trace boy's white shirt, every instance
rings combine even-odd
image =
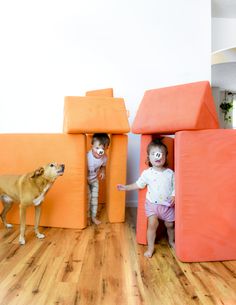
[[[174,173],[171,169],[167,168],[165,170],[161,171],[159,171],[155,170],[151,167],[142,172],[141,176],[139,178],[136,182],[139,188],[144,189],[147,185],[147,189],[146,198],[147,200],[154,204],[160,204],[165,205],[170,207],[171,203],[170,197],[175,196],[175,184]]]
[[[97,179],[99,169],[103,166],[106,166],[107,158],[107,157],[105,154],[100,158],[99,159],[94,157],[92,153],[92,150],[90,150],[87,154],[88,173],[88,177],[87,177],[89,182],[91,182]]]

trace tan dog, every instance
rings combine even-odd
[[[34,171],[34,172],[22,175],[4,175],[0,176],[0,198],[2,202],[4,207],[1,215],[2,221],[6,228],[10,228],[13,226],[7,223],[6,219],[6,215],[9,210],[14,202],[18,202],[20,211],[20,232],[19,243],[23,245],[25,242],[24,234],[25,236],[26,208],[30,205],[35,205],[35,233],[38,238],[45,238],[44,234],[40,234],[38,228],[40,219],[41,209],[41,204],[43,201],[46,194],[51,187],[55,181],[57,177],[63,175],[64,171],[64,165],[62,164],[50,163],[50,164],[43,166]]]

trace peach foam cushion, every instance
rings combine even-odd
[[[115,134],[119,134],[126,133],[130,131],[124,100],[120,98],[105,97],[97,96],[88,96],[84,97],[72,96],[65,97],[64,110],[64,132],[69,133],[91,133],[102,132]]]
[[[235,190],[236,186],[236,130],[213,130],[195,131],[189,132],[185,131],[176,133],[175,146],[175,163],[176,185],[176,252],[177,256],[181,261],[188,262],[211,261],[232,260],[236,260],[236,223],[235,219],[236,211],[236,194]]]
[[[82,228],[86,227],[87,217],[86,198],[87,194],[86,169],[86,158],[85,135],[49,134],[0,134],[1,147],[0,164],[0,174],[22,174],[34,171],[34,170],[47,163],[56,162],[65,164],[65,171],[63,176],[58,177],[54,184],[47,194],[45,200],[42,204],[42,215],[40,223],[41,226],[72,228]],[[7,216],[8,221],[15,224],[19,224],[19,210],[16,203],[9,212]],[[27,224],[34,225],[34,206],[27,208]]]
[[[170,134],[182,130],[193,130],[218,128],[219,126],[216,110],[209,82],[205,81],[192,83],[187,84],[163,88],[146,91],[142,101],[140,105],[132,127],[132,132],[140,134],[153,134],[157,133],[164,134]]]

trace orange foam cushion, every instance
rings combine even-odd
[[[146,91],[142,101],[140,105],[132,127],[132,132],[140,134],[153,134],[157,133],[164,134],[170,134],[182,130],[192,130],[218,128],[219,126],[216,110],[209,82],[205,81],[193,83],[169,87]]]
[[[100,96],[113,97],[113,89],[111,88],[107,88],[105,89],[101,89],[97,90],[89,91],[86,92],[86,96]]]
[[[43,165],[53,162],[65,163],[65,172],[63,176],[57,178],[54,184],[46,196],[45,200],[42,204],[42,215],[40,225],[52,227],[77,228],[81,229],[86,226],[87,218],[86,198],[87,194],[86,174],[85,170],[86,166],[86,143],[84,135],[48,134],[0,134],[1,147],[0,164],[0,174],[22,174],[31,172]],[[9,222],[19,224],[19,210],[16,203],[8,213],[7,218]],[[27,208],[27,224],[34,225],[34,206]]]
[[[108,163],[107,167],[106,176],[107,174],[106,181],[106,202],[107,212],[108,218],[110,222],[123,222],[125,219],[125,192],[121,192],[117,190],[117,184],[121,183],[122,184],[126,184],[126,173],[127,151],[128,137],[125,135],[111,135],[111,143],[109,151]]]
[[[206,130],[204,131],[180,132],[176,133],[175,148],[176,190],[176,254],[181,261],[188,262],[209,261],[236,260],[236,223],[235,219],[236,211],[236,195],[235,191],[236,171],[236,130]]]
[[[125,133],[129,132],[129,124],[125,107],[124,100],[120,98],[116,98],[95,96],[78,97],[76,96],[65,96],[64,111],[64,132],[69,133],[87,133],[104,132],[108,133],[117,134]]]
[[[136,235],[136,239],[139,244],[147,244],[147,235],[146,237],[147,229],[147,219],[145,211],[145,209],[146,187],[145,189],[139,190],[138,193],[138,205],[137,216]],[[155,138],[159,136],[155,135],[142,135],[141,137],[140,152],[140,173],[141,175],[142,171],[148,167],[145,162],[146,162],[147,156],[147,152],[146,152],[148,144]],[[172,169],[174,169],[174,139],[170,137],[166,137],[163,139],[163,143],[167,146],[168,150],[168,154],[167,158],[168,162],[168,167]]]

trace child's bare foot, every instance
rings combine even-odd
[[[91,219],[93,223],[97,225],[101,224],[101,221],[96,218],[97,217],[92,217]]]
[[[145,257],[150,258],[151,258],[154,252],[154,248],[148,248],[146,252],[144,254]]]

